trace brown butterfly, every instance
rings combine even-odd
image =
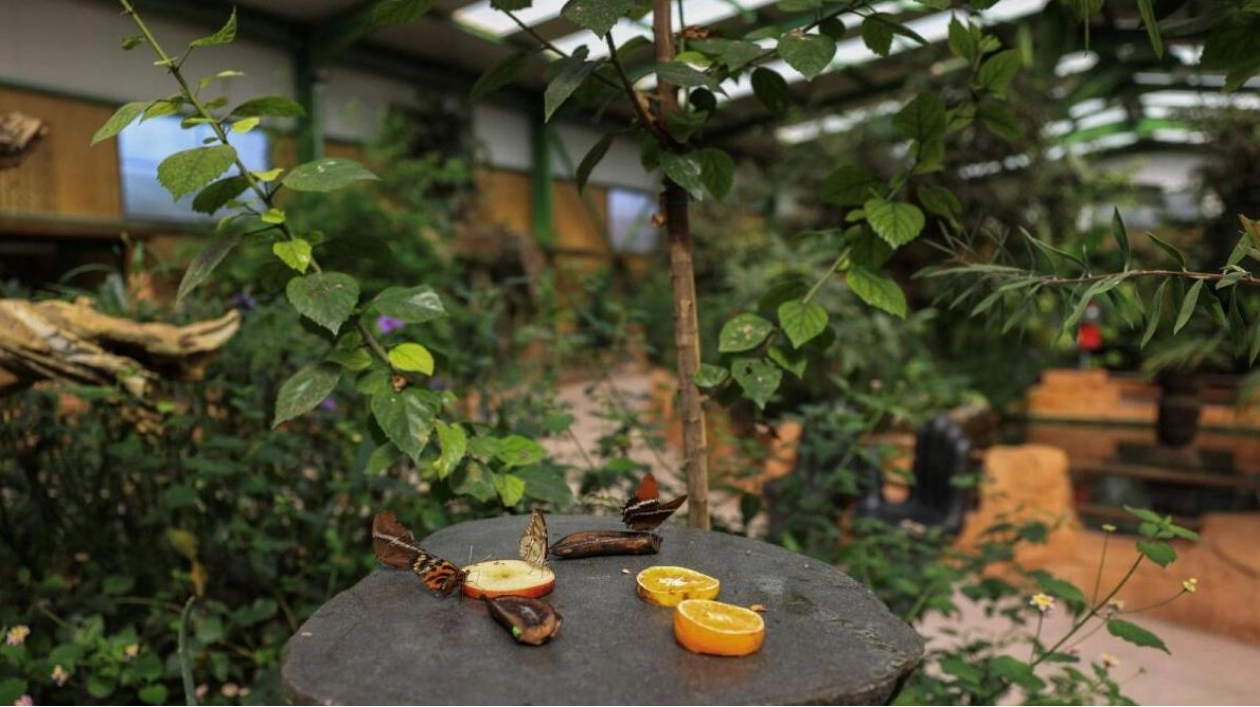
[[[393,512],[383,511],[375,516],[372,529],[373,547],[378,560],[387,565],[415,572],[429,589],[448,595],[460,587],[465,580],[465,573],[450,562],[429,553],[420,546],[413,536],[397,519]]]
[[[544,515],[537,509],[533,509],[530,521],[520,539],[518,549],[521,558],[536,569],[543,569],[548,551],[547,528]]]
[[[687,498],[686,494],[663,504],[659,502],[659,490],[657,482],[653,474],[649,471],[642,481],[634,497],[623,506],[622,513],[623,523],[632,530],[649,531],[658,527],[680,507]]]

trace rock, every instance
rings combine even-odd
[[[828,565],[774,546],[736,536],[669,525],[661,530],[664,540],[660,555],[553,561],[558,583],[547,601],[565,617],[563,632],[541,647],[520,647],[489,617],[483,602],[432,596],[410,572],[380,568],[318,610],[288,642],[281,674],[288,695],[296,704],[687,704],[787,703],[886,704],[922,656],[923,644],[918,635],[854,580]],[[760,652],[739,659],[690,654],[673,642],[671,610],[646,604],[635,597],[635,577],[641,569],[657,564],[682,564],[722,580],[721,600],[745,606],[764,604],[768,635]],[[513,556],[526,519],[518,516],[466,523],[442,530],[422,542],[428,550],[455,561]],[[549,531],[557,537],[576,531],[617,528],[616,520],[587,516],[549,516]]]

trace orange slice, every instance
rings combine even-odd
[[[693,599],[683,601],[677,605],[673,621],[675,638],[680,645],[692,652],[724,656],[741,656],[750,654],[760,649],[765,637],[765,626],[763,618],[756,612],[743,607],[716,601]]]
[[[643,601],[660,606],[673,607],[688,599],[715,599],[721,586],[719,580],[687,568],[674,566],[654,566],[641,571],[636,578],[636,593]]]

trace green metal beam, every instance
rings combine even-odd
[[[553,129],[542,119],[542,110],[533,110],[531,114],[531,182],[533,234],[537,243],[545,249],[554,246],[557,239],[554,224],[554,177],[552,144],[551,144]]]
[[[322,158],[324,154],[325,140],[323,120],[323,87],[319,75],[319,70],[314,57],[315,39],[308,35],[307,41],[295,51],[293,57],[296,100],[305,108],[305,115],[298,121],[297,140],[299,160],[303,163]]]

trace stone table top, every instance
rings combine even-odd
[[[519,646],[489,615],[485,604],[456,595],[436,597],[410,572],[382,567],[320,608],[287,643],[281,673],[289,698],[298,704],[726,704],[773,703],[886,704],[920,660],[924,648],[920,637],[855,580],[826,564],[772,545],[742,537],[670,525],[658,531],[664,538],[659,555],[600,557],[549,562],[557,577],[554,591],[545,598],[564,618],[558,637],[542,647]],[[646,604],[635,596],[635,575],[651,565],[683,565],[721,580],[720,600],[745,606],[763,604],[767,638],[759,652],[739,659],[690,654],[673,641],[671,609]],[[455,525],[425,538],[424,548],[457,563],[516,557],[517,543],[529,517],[510,516]],[[622,528],[614,517],[570,516],[547,516],[551,543],[574,531]]]

